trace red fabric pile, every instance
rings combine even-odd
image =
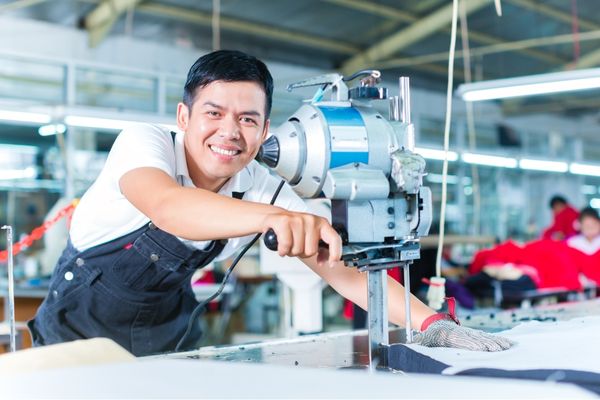
[[[547,288],[564,287],[570,290],[581,290],[581,285],[578,277],[580,273],[600,284],[600,251],[592,255],[588,255],[570,247],[563,241],[558,241],[541,239],[521,246],[509,240],[491,249],[487,249],[477,252],[469,269],[470,274],[480,273],[485,266],[511,263],[517,265],[524,265],[533,267],[538,273],[539,281],[534,280],[540,289]]]

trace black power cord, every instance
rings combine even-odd
[[[194,326],[200,314],[204,307],[220,295],[224,288],[233,270],[239,261],[258,239],[263,234],[258,232],[254,237],[238,255],[234,260],[226,272],[220,285],[216,292],[196,306],[192,312],[188,321],[187,329],[175,347],[175,351],[180,351],[184,343],[188,340]],[[281,180],[269,204],[273,205],[279,194],[285,182],[284,180]]]

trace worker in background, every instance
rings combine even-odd
[[[600,217],[597,210],[591,207],[586,207],[580,211],[578,221],[580,233],[568,239],[566,243],[569,248],[572,249],[571,255],[577,266],[581,275],[580,278],[584,287],[589,287],[591,284],[596,286],[600,285]]]
[[[580,233],[577,235],[570,237],[567,241],[568,246],[578,250],[585,254],[592,255],[600,251],[600,217],[597,210],[591,207],[586,207],[581,210],[577,220]]]
[[[141,124],[128,127],[119,134],[98,178],[83,196],[73,216],[69,241],[52,276],[48,295],[29,325],[36,346],[92,337],[109,337],[138,356],[173,350],[185,331],[190,314],[197,303],[189,285],[193,271],[213,261],[226,259],[249,242],[254,234],[273,229],[278,237],[278,254],[298,257],[342,295],[367,308],[367,276],[344,266],[341,260],[342,240],[326,219],[308,213],[305,204],[288,185],[284,186],[274,205],[268,205],[280,181],[254,159],[268,132],[273,90],[273,80],[265,64],[253,57],[237,51],[217,51],[198,58],[189,71],[182,100],[177,109],[177,124],[181,132],[176,134],[161,126]],[[413,297],[411,301],[413,329],[424,331],[417,338],[422,345],[455,347],[497,352],[513,345],[508,339],[459,326],[454,315],[438,314]],[[389,310],[391,322],[404,326],[404,287],[389,279]],[[329,245],[329,250],[318,248],[320,238]]]
[[[544,230],[542,237],[543,239],[558,240],[564,240],[576,234],[577,234],[576,223],[578,216],[577,210],[570,205],[564,197],[558,195],[551,197],[550,206],[553,216],[553,222],[551,226]]]

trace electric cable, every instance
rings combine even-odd
[[[470,49],[469,42],[467,16],[465,2],[461,2],[459,11],[460,15],[462,47],[464,56],[463,65],[464,79],[466,84],[472,82]],[[470,234],[480,235],[481,198],[479,172],[478,166],[472,162],[471,167],[473,210],[473,229]],[[473,102],[466,102],[466,108],[467,126],[469,151],[476,152],[476,131],[474,119],[474,107]]]
[[[454,58],[456,39],[457,24],[458,18],[458,0],[453,0],[451,37],[448,62],[448,82],[447,87],[446,110],[444,137],[444,155],[442,177],[442,194],[440,216],[439,231],[438,246],[436,258],[436,276],[441,278],[441,258],[445,232],[445,221],[447,194],[448,155],[452,102],[453,77],[454,73]]]
[[[220,285],[216,292],[196,306],[192,312],[188,321],[188,325],[186,330],[177,344],[174,351],[179,351],[189,337],[196,322],[203,308],[216,298],[221,294],[231,274],[239,261],[258,239],[263,234],[258,232],[236,257],[229,268],[228,268]],[[269,204],[273,205],[279,194],[285,182],[284,180],[281,180]]]

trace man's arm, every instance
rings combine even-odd
[[[429,320],[424,327],[424,331],[416,335],[415,342],[429,347],[451,347],[477,351],[499,351],[506,350],[515,344],[509,339],[458,325],[455,321],[450,321],[446,318],[436,320]],[[342,262],[338,262],[331,268],[322,263],[318,262],[316,257],[302,259],[305,263],[325,280],[340,294],[367,310],[367,276],[363,273],[359,273],[356,269],[345,267]],[[388,302],[389,320],[397,325],[405,326],[405,306],[404,287],[388,276]],[[437,313],[411,294],[411,328],[420,332],[424,321]]]
[[[320,238],[329,244],[331,251],[330,258],[332,262],[341,257],[341,240],[326,219],[311,214],[292,212],[272,205],[239,200],[198,188],[181,187],[174,179],[161,169],[149,167],[142,167],[126,172],[119,180],[120,190],[129,202],[149,218],[160,228],[176,236],[196,241],[222,239],[244,236],[266,231],[270,228],[274,230],[278,238],[278,251],[280,255],[308,257],[317,254],[318,244]]]
[[[246,202],[224,196],[202,189],[182,187],[170,176],[158,168],[145,167],[132,170],[124,174],[119,181],[121,191],[128,201],[148,217],[160,228],[175,235],[192,240],[207,240],[222,239],[247,235],[260,231],[266,217],[279,212],[277,208],[261,204]],[[233,220],[236,224],[226,223]]]
[[[326,281],[339,293],[344,297],[359,305],[363,309],[367,310],[367,274],[358,272],[355,268],[351,268],[344,266],[343,262],[339,261],[331,267],[323,263],[319,263],[316,257],[302,259],[302,261]],[[388,277],[388,304],[389,320],[396,325],[405,326],[405,288],[392,278]],[[434,315],[435,311],[431,309],[411,294],[411,324],[413,329],[419,330],[424,320],[430,316]]]

